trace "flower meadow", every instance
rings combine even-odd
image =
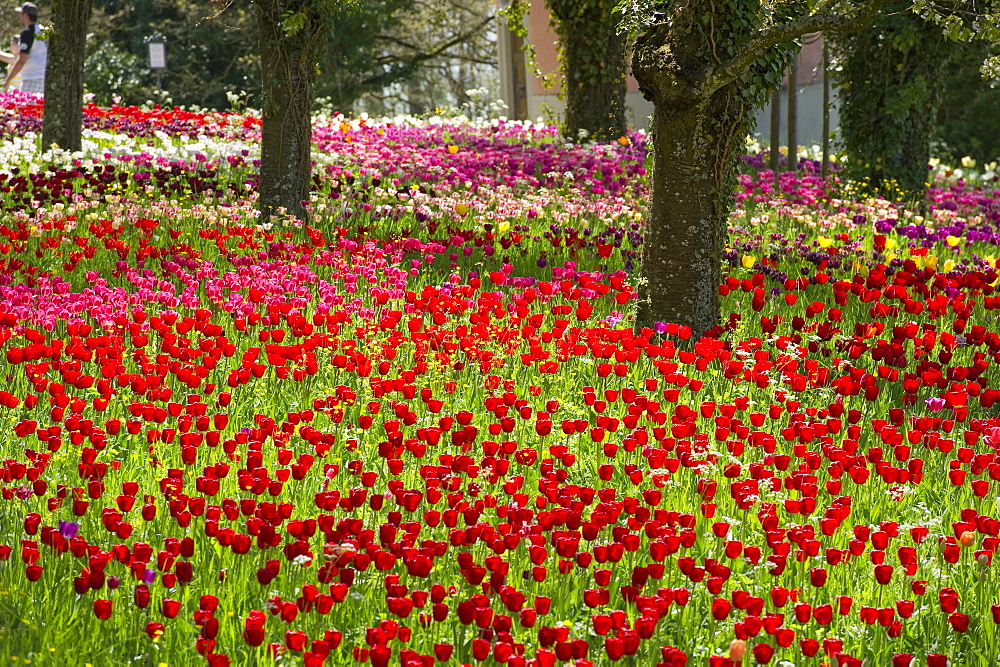
[[[565,665],[994,665],[999,652],[1000,589],[992,561],[1000,541],[999,293],[1000,193],[992,173],[971,182],[939,168],[922,211],[853,195],[835,174],[825,182],[809,160],[800,174],[771,174],[753,154],[744,160],[722,285],[725,324],[703,338],[671,322],[636,331],[632,321],[649,165],[639,133],[603,147],[566,144],[551,127],[520,123],[316,118],[313,195],[307,220],[258,220],[254,202],[260,123],[253,115],[87,107],[82,152],[37,151],[37,101],[12,93],[2,97],[0,257],[0,652],[14,665]]]

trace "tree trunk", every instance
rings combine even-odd
[[[45,80],[45,107],[42,143],[46,149],[54,144],[65,150],[81,151],[82,131],[83,76],[86,51],[86,38],[93,0],[53,0]]]
[[[718,288],[721,280],[721,256],[727,240],[727,223],[733,188],[732,173],[748,128],[749,114],[730,89],[723,89],[710,97],[687,105],[680,101],[654,100],[656,120],[651,200],[642,249],[637,327],[657,327],[655,323],[674,323],[691,327],[695,338],[720,323]],[[721,120],[730,124],[730,131],[719,132],[717,123]]]
[[[718,62],[714,45],[723,50],[726,36],[716,32],[714,43],[703,31],[712,29],[692,15],[686,17],[693,23],[655,26],[637,40],[632,60],[633,72],[645,97],[653,102],[656,118],[651,200],[643,240],[636,325],[670,333],[672,324],[690,327],[694,339],[720,325],[719,285],[722,277],[722,257],[728,237],[728,219],[737,182],[739,160],[755,109],[762,107],[777,85],[795,45],[791,43],[771,52],[767,70],[750,87],[741,79],[706,87],[703,73]],[[741,31],[746,23],[735,23]]]
[[[781,75],[799,49],[794,39],[808,32],[860,29],[881,6],[878,2],[865,6],[852,17],[822,14],[766,26],[766,15],[756,3],[684,3],[669,5],[668,19],[651,25],[636,41],[631,64],[642,94],[653,103],[656,120],[651,202],[644,232],[636,323],[637,328],[649,327],[670,334],[677,325],[689,326],[694,337],[719,326],[719,290],[721,263],[738,171],[738,158],[755,110],[762,107],[781,81]]]
[[[291,35],[282,27],[283,15],[310,3],[306,2],[293,3],[282,0],[256,0],[255,4],[258,18],[263,90],[261,158],[259,192],[259,208],[263,218],[282,213],[301,218],[305,216],[304,202],[309,201],[311,181],[311,112],[316,65],[317,43],[322,34],[321,21],[313,17]]]
[[[564,134],[573,141],[584,131],[592,139],[608,141],[624,136],[626,132],[625,113],[626,78],[626,37],[617,33],[618,14],[614,12],[615,3],[610,0],[550,0],[550,9],[557,22],[556,28],[562,49],[563,93],[566,103]]]

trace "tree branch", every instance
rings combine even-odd
[[[762,31],[741,48],[734,56],[708,73],[697,87],[699,96],[706,96],[731,83],[747,72],[756,61],[765,56],[768,51],[778,45],[795,39],[807,33],[820,32],[855,32],[864,28],[872,22],[881,9],[890,0],[870,0],[853,16],[830,13],[815,13],[775,25]],[[820,4],[823,9],[836,3],[830,2]]]
[[[417,52],[405,60],[414,63],[418,63],[438,57],[446,53],[450,49],[468,40],[484,28],[493,20],[492,16],[486,18],[465,32],[454,36],[449,40],[439,44],[427,52],[420,52],[420,47],[395,36],[382,34],[376,37],[386,42],[393,43]]]

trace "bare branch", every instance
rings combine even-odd
[[[409,58],[403,59],[414,64],[435,58],[444,54],[450,49],[466,41],[476,34],[493,21],[494,17],[489,16],[463,33],[455,35],[449,40],[438,45],[433,49],[424,53],[420,53],[420,48],[397,37],[383,34],[377,38],[418,52]]]

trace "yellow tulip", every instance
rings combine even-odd
[[[741,261],[743,268],[749,269],[753,267],[757,260],[755,256],[747,255],[743,256]]]
[[[460,203],[455,205],[455,212],[460,215],[466,215],[470,209],[468,205],[463,203]]]
[[[459,149],[458,146],[454,145],[450,145],[446,148],[449,154],[453,154],[457,153]]]
[[[943,266],[943,271],[948,272],[955,268],[956,264],[954,260],[948,259]]]
[[[927,268],[936,269],[938,264],[938,256],[934,255],[928,255],[924,260],[924,266]]]
[[[885,244],[885,248],[888,249],[892,249],[897,247],[897,243],[896,239],[892,238],[887,238]]]
[[[822,236],[817,239],[818,243],[821,248],[828,248],[833,244],[833,240],[824,236]]]
[[[949,234],[946,238],[946,242],[949,247],[953,247],[957,245],[960,241],[960,237],[957,237]]]

